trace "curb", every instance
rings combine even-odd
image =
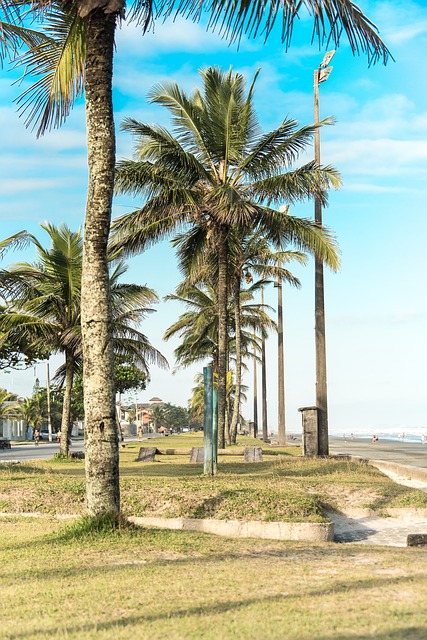
[[[289,541],[300,541],[323,542],[334,541],[334,527],[332,523],[305,523],[250,521],[206,519],[176,518],[141,517],[128,517],[136,525],[187,531],[196,531],[228,537],[241,538],[258,538]]]
[[[228,520],[202,519],[176,518],[142,517],[128,516],[128,520],[139,526],[150,526],[165,529],[188,531],[195,531],[233,538],[254,538],[288,541],[325,542],[334,542],[334,526],[332,522],[326,523],[300,523]],[[38,512],[28,512],[14,513],[0,512],[0,517],[11,517],[38,518],[49,517],[59,519],[71,519],[80,517],[79,515],[65,514],[45,514]]]
[[[355,456],[346,454],[339,454],[333,457],[341,459],[345,458],[350,461],[361,462],[369,464],[375,467],[381,471],[383,470],[392,472],[401,477],[411,479],[422,481],[427,483],[427,468],[417,467],[381,460],[370,459],[359,456]]]

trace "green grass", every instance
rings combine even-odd
[[[202,464],[190,464],[188,451],[192,446],[202,446],[202,434],[186,434],[179,436],[154,439],[144,445],[164,447],[167,440],[167,449],[186,450],[185,454],[157,455],[154,463],[138,463],[136,460],[141,443],[135,442],[120,450],[122,508],[125,515],[232,519],[249,519],[270,521],[323,522],[325,506],[343,510],[349,507],[368,507],[382,511],[391,507],[427,507],[427,493],[396,484],[370,465],[339,459],[308,459],[299,457],[300,449],[293,447],[281,449],[263,446],[263,463],[243,463],[242,446],[256,443],[248,438],[241,438],[238,447],[219,457],[219,472],[214,478],[203,475]],[[55,459],[16,465],[0,465],[0,512],[15,513],[36,511],[46,514],[83,514],[85,510],[84,461]]]
[[[1,640],[95,640],[164,640],[265,640],[422,640],[427,637],[426,583],[427,555],[423,549],[370,547],[353,545],[292,543],[265,540],[231,539],[190,532],[144,529],[121,520],[118,527],[112,518],[64,520],[47,515],[40,517],[0,517]],[[240,447],[219,458],[219,474],[213,479],[202,474],[202,465],[190,464],[188,454],[157,456],[154,463],[136,463],[140,443],[128,444],[120,453],[123,514],[309,521],[323,521],[323,507],[369,506],[381,509],[394,506],[426,506],[427,495],[394,483],[372,466],[336,459],[303,459],[298,448],[279,449],[265,446],[262,464],[244,464],[241,447],[255,442],[241,438]],[[39,512],[43,514],[83,514],[85,510],[84,461],[58,459],[15,465],[0,465],[0,512]],[[203,443],[200,435],[188,434],[143,444],[187,450]]]
[[[0,518],[0,559],[2,615],[0,634],[2,640],[45,640],[49,639],[122,640],[134,639],[276,640],[422,640],[426,638],[427,558],[424,550],[413,548],[385,548],[350,545],[291,543],[261,540],[234,540],[189,532],[173,532],[130,527],[94,526],[88,520],[70,525],[49,517],[39,518]]]

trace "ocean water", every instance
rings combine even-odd
[[[427,447],[427,427],[424,428],[396,431],[379,430],[374,428],[368,433],[365,429],[362,431],[342,432],[340,433],[336,431],[330,434],[332,436],[349,439],[351,438],[351,434],[358,439],[372,439],[373,435],[377,435],[380,440],[386,440],[399,442],[416,443],[422,443],[424,434],[425,443]]]

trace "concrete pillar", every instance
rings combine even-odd
[[[316,406],[312,406],[299,408],[302,415],[302,448],[304,456],[318,456],[318,410]]]

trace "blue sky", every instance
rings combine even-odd
[[[426,235],[427,99],[425,68],[427,37],[427,9],[424,2],[359,0],[360,7],[378,26],[396,61],[368,68],[366,56],[353,57],[344,37],[332,62],[333,72],[320,89],[320,117],[335,116],[335,126],[322,128],[321,162],[334,164],[342,174],[344,187],[330,195],[330,205],[324,212],[324,223],[336,232],[342,253],[342,269],[338,274],[326,273],[326,297],[330,430],[335,432],[425,428],[427,424],[425,402],[427,305],[424,285],[427,259],[423,239]],[[313,73],[326,51],[311,43],[311,23],[303,18],[298,25],[291,48],[286,52],[276,31],[267,42],[242,40],[238,49],[205,30],[203,26],[180,20],[156,23],[155,32],[142,37],[137,29],[126,25],[118,34],[114,84],[116,129],[126,115],[148,122],[169,125],[166,110],[147,103],[146,94],[156,81],[175,80],[189,91],[199,83],[198,69],[215,64],[242,72],[249,79],[261,68],[254,100],[263,130],[273,129],[287,114],[304,125],[313,122]],[[64,126],[38,140],[18,116],[13,102],[22,88],[11,84],[18,74],[5,68],[0,74],[0,125],[2,133],[0,172],[2,238],[24,228],[44,238],[38,226],[44,219],[76,228],[83,223],[87,180],[84,104],[78,103]],[[286,412],[288,429],[299,430],[301,417],[297,407],[315,404],[314,371],[314,279],[312,261],[308,267],[293,269],[304,284],[299,292],[285,288]],[[180,279],[169,243],[163,243],[131,261],[127,279],[148,284],[162,296],[173,291]],[[156,395],[174,404],[187,405],[197,367],[175,373],[152,370],[152,381],[146,391],[137,395],[140,402]],[[163,343],[162,334],[182,310],[175,304],[162,302],[143,328],[153,344],[165,354],[173,366],[173,342]],[[277,418],[276,367],[276,337],[272,334],[267,347],[269,426],[274,430]],[[0,375],[0,385],[30,396],[35,374],[31,371]],[[117,149],[119,158],[132,155],[131,136],[118,132]],[[131,210],[136,204],[124,196],[114,202],[114,216]],[[313,216],[313,204],[306,203],[292,209],[294,215]],[[2,266],[19,259],[33,259],[32,254],[8,253]],[[266,302],[276,308],[275,289],[266,290]],[[243,414],[252,420],[252,388]],[[43,385],[45,367],[41,363],[36,369]],[[245,384],[252,385],[251,370]]]

